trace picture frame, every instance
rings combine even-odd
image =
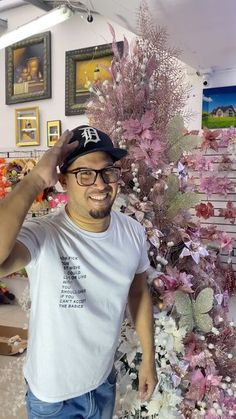
[[[68,51],[66,51],[65,87],[65,116],[84,114],[86,110],[86,104],[92,95],[91,89],[91,85],[95,84],[101,81],[112,79],[112,76],[101,66],[109,67],[114,56],[112,48],[112,44],[103,44],[105,45],[94,46],[86,48]],[[123,50],[123,41],[117,42],[118,50],[122,56]]]
[[[25,39],[10,46],[5,49],[6,83],[6,105],[51,98],[51,32],[48,31]]]
[[[33,146],[40,145],[40,139],[39,116],[39,107],[30,107],[28,108],[23,108],[15,109],[15,118],[16,140],[16,146]]]
[[[52,121],[47,121],[47,146],[50,147],[51,147],[57,142],[61,135],[61,121],[59,120],[50,120]]]
[[[223,87],[220,87],[203,89],[202,119],[202,128],[215,129],[219,129],[232,127],[236,127],[236,86],[227,86]]]

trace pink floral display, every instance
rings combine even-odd
[[[222,145],[226,148],[235,134],[234,129],[224,132],[220,130],[187,131],[180,116],[185,100],[185,90],[181,70],[175,58],[176,52],[167,46],[165,33],[154,28],[148,11],[144,6],[140,19],[140,37],[132,42],[132,47],[124,38],[124,53],[121,57],[116,46],[115,34],[112,27],[114,60],[109,70],[112,75],[111,82],[102,83],[94,88],[94,97],[90,100],[87,114],[92,124],[108,132],[116,145],[129,151],[128,157],[121,162],[123,175],[121,189],[122,203],[121,210],[142,224],[146,231],[147,245],[151,266],[147,276],[153,301],[155,321],[156,365],[159,383],[150,403],[143,407],[135,402],[133,396],[138,384],[131,377],[137,373],[139,352],[138,343],[135,351],[131,325],[125,321],[121,337],[122,361],[118,363],[118,386],[121,390],[117,403],[116,417],[134,419],[141,417],[171,419],[177,417],[184,419],[201,417],[216,419],[233,417],[236,410],[236,391],[232,384],[236,374],[236,361],[231,352],[236,340],[236,327],[228,318],[229,297],[234,293],[233,282],[234,277],[230,260],[235,240],[227,233],[218,229],[215,225],[201,225],[201,221],[205,221],[218,216],[233,219],[235,215],[232,203],[228,202],[226,208],[220,209],[208,200],[213,195],[225,197],[235,191],[235,183],[222,172],[232,167],[225,148],[225,156],[203,156],[202,151],[218,152]],[[226,270],[219,261],[220,252],[229,253],[229,263]],[[193,220],[189,212],[190,207],[194,208],[199,221]],[[199,202],[199,192],[207,195],[208,202]],[[196,172],[200,172],[200,185],[196,183]],[[122,394],[123,382],[130,387],[125,389]]]

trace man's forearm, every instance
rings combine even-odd
[[[17,236],[27,214],[35,198],[44,188],[44,182],[37,176],[30,174],[24,177],[4,199],[0,201],[0,235],[1,239],[0,254],[0,265],[7,259],[15,243]]]
[[[154,347],[153,324],[153,320],[152,303],[148,288],[146,286],[143,291],[135,294],[130,295],[128,301],[130,313],[136,330],[139,337],[143,353],[143,360],[148,362],[154,360],[155,356]]]
[[[0,238],[1,242],[0,251],[0,266],[4,263],[12,251],[17,236],[29,209],[37,195],[46,188],[53,186],[57,183],[58,179],[57,166],[63,162],[66,156],[78,146],[78,141],[74,141],[71,145],[69,142],[73,136],[73,132],[66,130],[62,135],[55,145],[46,152],[44,154],[38,163],[28,175],[23,178],[23,179],[6,198],[0,202]]]

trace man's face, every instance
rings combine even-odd
[[[114,183],[106,184],[99,173],[94,184],[90,186],[82,186],[78,184],[75,175],[67,173],[64,176],[68,197],[69,198],[68,205],[69,210],[72,210],[74,214],[87,218],[102,219],[109,215],[117,193],[118,184]],[[99,170],[113,165],[113,160],[106,152],[98,152],[90,153],[77,159],[69,166],[68,170],[72,170],[80,168],[87,169],[95,169]]]

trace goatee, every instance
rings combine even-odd
[[[111,207],[107,208],[106,208],[102,210],[90,210],[90,212],[89,213],[92,218],[97,219],[101,219],[105,218],[110,215],[111,209]]]

